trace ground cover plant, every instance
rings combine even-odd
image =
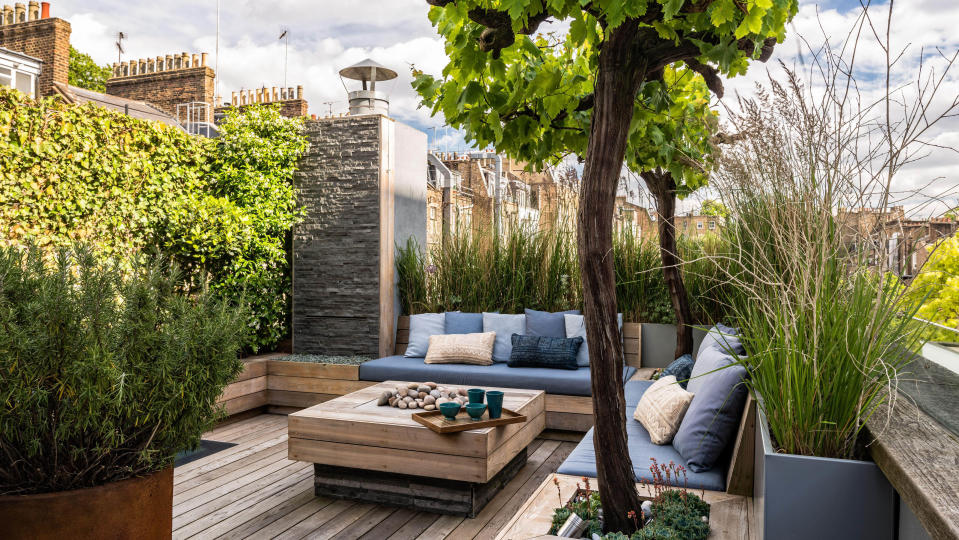
[[[177,452],[195,447],[202,433],[211,428],[218,417],[217,398],[243,368],[237,354],[247,331],[245,311],[205,291],[183,294],[181,277],[165,263],[138,259],[123,262],[95,256],[88,248],[59,248],[51,254],[36,248],[0,247],[0,457],[0,494],[29,494],[84,488],[143,475],[171,466]]]
[[[593,538],[594,534],[605,540],[705,540],[709,534],[709,504],[686,488],[672,488],[668,481],[669,477],[685,479],[686,469],[673,463],[661,464],[651,457],[651,479],[643,481],[649,506],[645,507],[649,513],[642,509],[627,512],[627,518],[634,523],[634,531],[630,534],[614,531],[603,533],[604,514],[599,492],[591,489],[589,479],[584,476],[582,488],[577,482],[577,491],[571,499],[564,502],[560,492],[560,506],[554,510],[551,527],[547,533],[555,535],[571,515],[575,514],[587,523],[582,538]],[[554,479],[558,489],[560,484]]]
[[[292,177],[298,158],[306,149],[301,120],[282,118],[275,107],[254,107],[228,114],[217,140],[191,136],[172,126],[140,120],[93,105],[74,106],[52,98],[34,101],[14,90],[0,88],[0,209],[0,245],[21,245],[32,243],[49,250],[83,240],[97,253],[128,259],[142,252],[158,252],[179,262],[185,280],[194,290],[209,286],[215,294],[236,303],[242,296],[251,306],[247,350],[270,349],[288,333],[290,278],[286,247],[287,233],[302,213],[296,208]]]

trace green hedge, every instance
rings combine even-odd
[[[276,107],[255,107],[228,114],[219,139],[195,137],[163,124],[136,119],[92,105],[73,106],[52,98],[34,101],[15,91],[0,88],[0,228],[6,245],[34,243],[47,249],[83,241],[95,246],[98,254],[128,258],[140,252],[158,252],[173,259],[184,269],[187,287],[195,291],[208,287],[216,294],[235,303],[242,302],[251,305],[251,338],[244,345],[251,351],[272,347],[288,333],[289,267],[285,248],[288,231],[299,218],[292,181],[296,163],[308,144],[301,133],[302,120],[282,118]]]

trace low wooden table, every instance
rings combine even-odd
[[[528,422],[440,435],[411,419],[412,410],[375,405],[383,391],[408,383],[400,381],[387,381],[291,414],[288,418],[289,459],[315,463],[315,494],[407,507],[419,510],[474,517],[502,486],[506,484],[526,462],[526,448],[545,428],[545,395],[543,391],[482,387],[487,390],[503,390],[504,407],[528,416]]]

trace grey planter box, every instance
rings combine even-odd
[[[676,347],[676,326],[671,324],[641,323],[641,329],[642,367],[664,368],[674,360],[674,354]],[[696,351],[706,332],[694,327],[693,332],[693,350]]]
[[[820,540],[893,540],[895,526],[895,495],[892,487],[876,465],[872,462],[814,457],[776,453],[773,448],[765,415],[758,409],[756,436],[754,483],[754,507],[759,540],[806,540],[814,538]]]

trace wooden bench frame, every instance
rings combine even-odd
[[[379,383],[359,380],[359,365],[338,365],[283,361],[285,354],[275,353],[247,358],[244,369],[234,382],[227,386],[218,401],[230,416],[261,408],[274,413],[287,414]],[[756,403],[748,397],[734,441],[733,453],[726,478],[727,494],[752,495],[755,447]],[[585,432],[593,426],[591,397],[545,394],[546,430]],[[624,328],[628,364],[640,368],[631,380],[649,379],[654,369],[639,367],[640,324],[625,323]],[[409,318],[400,316],[394,353],[402,354],[407,347],[409,331]]]
[[[302,363],[282,361],[282,354],[270,354],[246,359],[246,367],[236,381],[227,386],[220,400],[229,415],[264,407],[271,413],[289,413],[376,384],[374,381],[360,381],[359,366]],[[565,431],[584,432],[592,427],[592,399],[586,396],[546,394],[547,429]],[[641,367],[641,324],[625,323],[623,327],[625,360],[627,365],[639,368],[633,379],[650,379],[653,369]],[[409,338],[409,316],[400,316],[398,320],[393,354],[400,355],[405,353]]]

